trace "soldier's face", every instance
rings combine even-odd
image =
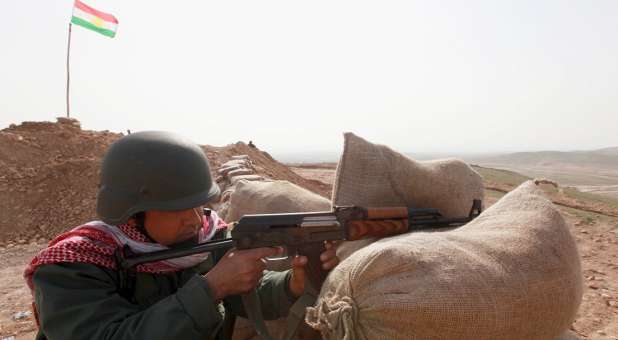
[[[160,244],[168,246],[195,238],[198,234],[199,230],[203,225],[203,207],[177,211],[162,211],[154,210],[145,212],[144,226],[150,237]]]

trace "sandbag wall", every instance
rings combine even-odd
[[[343,262],[331,272],[323,286],[315,308],[309,308],[306,320],[327,339],[552,339],[565,334],[575,317],[582,295],[581,265],[576,245],[560,213],[531,180],[508,194],[470,223],[456,229],[412,232],[371,242],[357,241],[344,244],[338,249]],[[472,199],[483,199],[483,186],[481,177],[462,161],[448,160],[416,162],[383,145],[374,144],[349,133],[345,135],[344,152],[338,166],[332,202],[337,205],[388,206],[399,205],[438,209],[447,217],[460,217],[467,214]]]
[[[554,339],[567,330],[575,317],[582,295],[581,268],[577,248],[560,213],[531,181],[506,196],[471,223],[454,230],[416,232],[378,240],[367,240],[343,243],[338,252],[342,262],[329,276],[323,287],[316,306],[308,311],[307,322],[329,339]],[[338,166],[333,197],[334,205],[387,206],[409,206],[438,209],[447,217],[462,217],[468,215],[473,199],[482,199],[484,192],[482,178],[464,162],[455,159],[424,162],[416,162],[383,145],[373,144],[353,134],[346,134],[343,154]],[[217,181],[223,192],[219,212],[227,221],[233,221],[245,214],[330,210],[331,202],[287,181],[276,181],[256,175],[247,156],[237,156],[219,168]],[[239,319],[234,339],[256,338],[255,332],[246,320]],[[268,327],[275,338],[282,338],[285,327],[284,320],[268,321]]]
[[[256,173],[250,158],[248,155],[233,155],[230,160],[222,164],[216,171],[216,181],[220,188],[221,192],[220,201],[212,206],[225,221],[232,222],[227,218],[231,196],[235,189],[238,182],[242,180],[249,181],[262,181],[266,179]]]
[[[441,232],[417,232],[381,239],[355,252],[330,273],[322,289],[316,308],[310,308],[306,319],[314,327],[320,330],[326,339],[532,339],[554,339],[567,330],[573,321],[582,297],[582,285],[580,261],[576,245],[560,213],[530,180],[505,196],[475,220],[458,229]]]

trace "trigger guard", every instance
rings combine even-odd
[[[289,258],[289,256],[281,256],[279,257],[265,257],[264,259],[267,261],[281,261]]]

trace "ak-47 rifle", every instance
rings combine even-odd
[[[344,240],[349,241],[372,237],[384,237],[422,229],[454,227],[466,224],[481,213],[482,205],[481,200],[474,200],[468,216],[459,218],[444,218],[437,209],[429,208],[388,207],[368,208],[353,206],[339,206],[328,212],[289,213],[244,215],[235,225],[231,231],[231,238],[203,243],[191,247],[165,250],[129,256],[120,260],[120,266],[125,270],[130,269],[140,264],[219,250],[234,248],[241,250],[246,249],[281,246],[287,248],[287,254],[292,256],[296,254],[308,256],[308,262],[306,267],[308,282],[305,282],[305,294],[300,299],[303,308],[297,308],[295,324],[300,322],[305,306],[313,303],[311,296],[315,299],[328,272],[323,269],[319,257],[324,250],[324,241]],[[246,312],[255,325],[258,333],[263,339],[271,339],[263,322],[258,296],[255,292],[243,296]],[[288,338],[292,337],[296,326],[288,326]]]

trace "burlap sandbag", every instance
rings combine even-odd
[[[344,150],[337,168],[332,200],[334,205],[393,206],[412,206],[420,208],[436,208],[446,217],[466,217],[469,213],[474,199],[483,199],[484,188],[481,176],[462,160],[450,159],[420,162],[411,159],[383,145],[373,144],[351,133],[344,133]],[[346,242],[339,247],[338,256],[343,259],[356,250],[372,242],[372,239],[353,242]]]
[[[323,197],[287,181],[282,180],[278,181],[249,181],[241,180],[236,185],[235,191],[231,194],[229,211],[226,217],[226,221],[236,221],[245,214],[274,213],[304,212],[315,211],[329,211],[331,207],[330,201]]]
[[[237,182],[235,190],[230,197],[230,209],[227,217],[227,221],[235,221],[246,214],[273,213],[306,212],[311,211],[329,211],[331,206],[329,200],[291,183],[287,181],[243,181]],[[233,340],[259,339],[252,325],[247,319],[237,318],[233,336]],[[287,328],[286,318],[276,320],[266,321],[267,329],[274,339],[283,339]],[[290,267],[290,261],[269,261],[266,266],[271,270],[284,270]],[[301,328],[296,339],[309,339],[309,334]]]
[[[416,232],[383,239],[357,251],[332,271],[322,288],[316,307],[308,309],[307,321],[329,339],[554,339],[570,326],[580,303],[582,294],[581,268],[575,243],[560,213],[530,180],[504,197],[475,220],[458,229],[441,232]]]

